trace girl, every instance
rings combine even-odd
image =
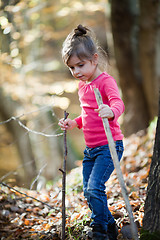
[[[63,44],[62,55],[64,62],[68,67],[74,77],[80,80],[79,85],[79,90],[78,92],[82,110],[81,115],[73,120],[69,119],[62,119],[58,122],[62,130],[70,130],[76,127],[83,130],[86,146],[84,151],[83,168],[83,185],[84,195],[87,199],[88,205],[92,212],[91,218],[93,219],[91,226],[93,231],[89,234],[92,239],[99,240],[103,239],[108,240],[117,240],[118,230],[115,221],[108,208],[107,203],[107,196],[105,192],[105,183],[109,178],[114,169],[113,162],[110,153],[107,140],[102,121],[102,118],[108,118],[112,134],[115,144],[119,160],[121,159],[123,151],[123,135],[121,132],[120,127],[117,121],[118,117],[124,112],[124,105],[121,99],[116,82],[108,73],[102,71],[102,63],[106,62],[107,55],[97,44],[91,31],[87,28],[80,25],[69,34]],[[94,88],[98,88],[102,96],[103,104],[98,108],[94,92]],[[105,58],[104,62],[101,60]]]

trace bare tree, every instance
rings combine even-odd
[[[157,124],[155,141],[153,154],[152,161],[150,169],[148,185],[147,191],[147,195],[145,203],[144,212],[143,225],[143,229],[141,239],[149,239],[149,235],[153,234],[152,235],[152,239],[157,239],[159,239],[158,236],[160,236],[160,96],[159,99],[159,112]],[[157,233],[157,238],[155,237]]]
[[[25,185],[29,187],[31,182],[36,175],[36,166],[34,156],[32,150],[30,141],[29,136],[24,129],[17,124],[17,122],[13,121],[11,121],[11,122],[5,125],[11,134],[12,134],[13,138],[15,141],[20,158],[24,167],[24,171],[25,175],[24,178]],[[5,96],[1,88],[0,91],[0,118],[3,120],[9,119],[12,116],[14,116],[16,105],[16,103],[12,101],[13,100],[6,96]]]
[[[124,119],[124,132],[126,136],[138,131],[146,128],[157,113],[158,107],[158,89],[160,73],[159,72],[158,63],[160,56],[160,31],[158,23],[158,19],[160,6],[160,1],[139,0],[123,0],[120,2],[117,0],[111,0],[111,19],[115,53],[116,61],[120,76],[120,83],[126,108]]]

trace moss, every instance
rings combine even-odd
[[[141,231],[140,240],[160,240],[160,232],[158,231],[157,231],[153,233],[152,233],[147,230],[141,229]]]

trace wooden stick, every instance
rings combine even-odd
[[[67,152],[67,147],[66,134],[66,130],[64,130],[64,156],[63,167],[63,171],[62,169],[58,169],[62,172],[62,240],[65,240],[65,232],[66,218],[65,205],[65,201],[66,185],[66,168]],[[70,114],[65,111],[64,112],[64,120],[68,118],[66,117]]]
[[[108,141],[110,151],[113,161],[116,171],[117,175],[121,188],[122,193],[126,206],[126,208],[128,212],[130,220],[132,236],[134,240],[138,240],[138,232],[136,224],[135,224],[133,215],[131,206],[128,198],[128,194],[127,191],[123,177],[122,170],[121,172],[120,163],[117,154],[114,141],[112,135],[109,124],[108,119],[109,118],[102,118],[103,123],[105,131]],[[103,104],[102,98],[98,88],[95,88],[94,91],[96,98],[96,100],[99,107],[102,103]]]

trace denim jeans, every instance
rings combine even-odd
[[[113,224],[115,221],[108,208],[107,203],[107,196],[105,192],[105,184],[107,180],[108,180],[114,169],[114,165],[111,157],[109,148],[108,144],[103,146],[92,148],[86,147],[84,151],[83,168],[83,185],[84,195],[87,199],[88,205],[92,212],[91,217],[94,221],[90,224],[92,225],[100,225],[103,230],[107,232],[107,228],[108,224]],[[121,159],[123,152],[124,148],[123,147],[123,141],[120,140],[115,142],[115,145],[117,153],[119,160]]]

